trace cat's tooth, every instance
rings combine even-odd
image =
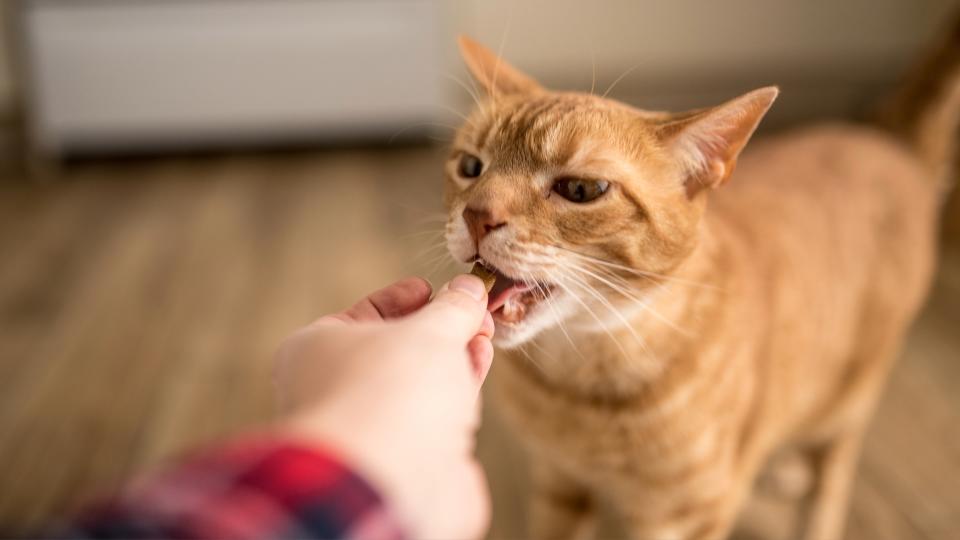
[[[513,320],[516,318],[517,310],[517,304],[514,298],[512,297],[507,299],[503,307],[503,314],[507,320]]]
[[[504,320],[510,322],[517,322],[523,319],[526,313],[527,307],[521,298],[521,295],[515,295],[507,299],[502,309],[502,315]]]

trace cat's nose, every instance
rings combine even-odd
[[[489,233],[506,225],[507,223],[504,215],[485,209],[481,209],[470,207],[466,207],[463,212],[463,218],[472,237],[477,244]]]

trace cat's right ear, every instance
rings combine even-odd
[[[466,36],[460,35],[457,40],[463,58],[468,68],[473,76],[489,95],[530,94],[544,90],[535,80],[519,71],[487,48]]]
[[[685,187],[688,195],[691,199],[705,188],[716,188],[727,182],[735,167],[738,156],[779,93],[778,88],[772,86],[755,90],[714,108],[688,112],[670,117],[658,127],[659,136],[674,154],[674,158],[680,162],[686,176]]]

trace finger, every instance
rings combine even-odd
[[[469,341],[467,346],[471,364],[473,371],[477,377],[479,384],[483,383],[491,367],[494,355],[494,348],[489,338],[485,336],[479,335]]]
[[[439,290],[434,299],[411,318],[413,322],[426,325],[436,329],[442,329],[445,336],[465,343],[479,332],[486,313],[487,294],[482,281],[478,277],[470,275],[459,275]]]
[[[480,335],[485,336],[492,339],[495,331],[495,324],[491,315],[489,312],[485,312],[481,326],[477,334]]]
[[[465,504],[460,508],[470,508],[464,517],[461,530],[457,532],[464,538],[484,538],[489,530],[492,512],[489,485],[483,468],[477,461],[471,459],[466,480],[463,485],[463,493],[460,497],[465,500]]]
[[[431,285],[420,277],[409,277],[377,291],[369,295],[347,310],[331,316],[346,322],[367,322],[398,318],[409,314],[423,307],[429,300],[431,289]]]

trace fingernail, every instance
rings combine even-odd
[[[479,301],[483,300],[486,295],[486,292],[483,283],[478,277],[470,275],[458,275],[449,284],[451,290],[457,290],[465,293]]]

